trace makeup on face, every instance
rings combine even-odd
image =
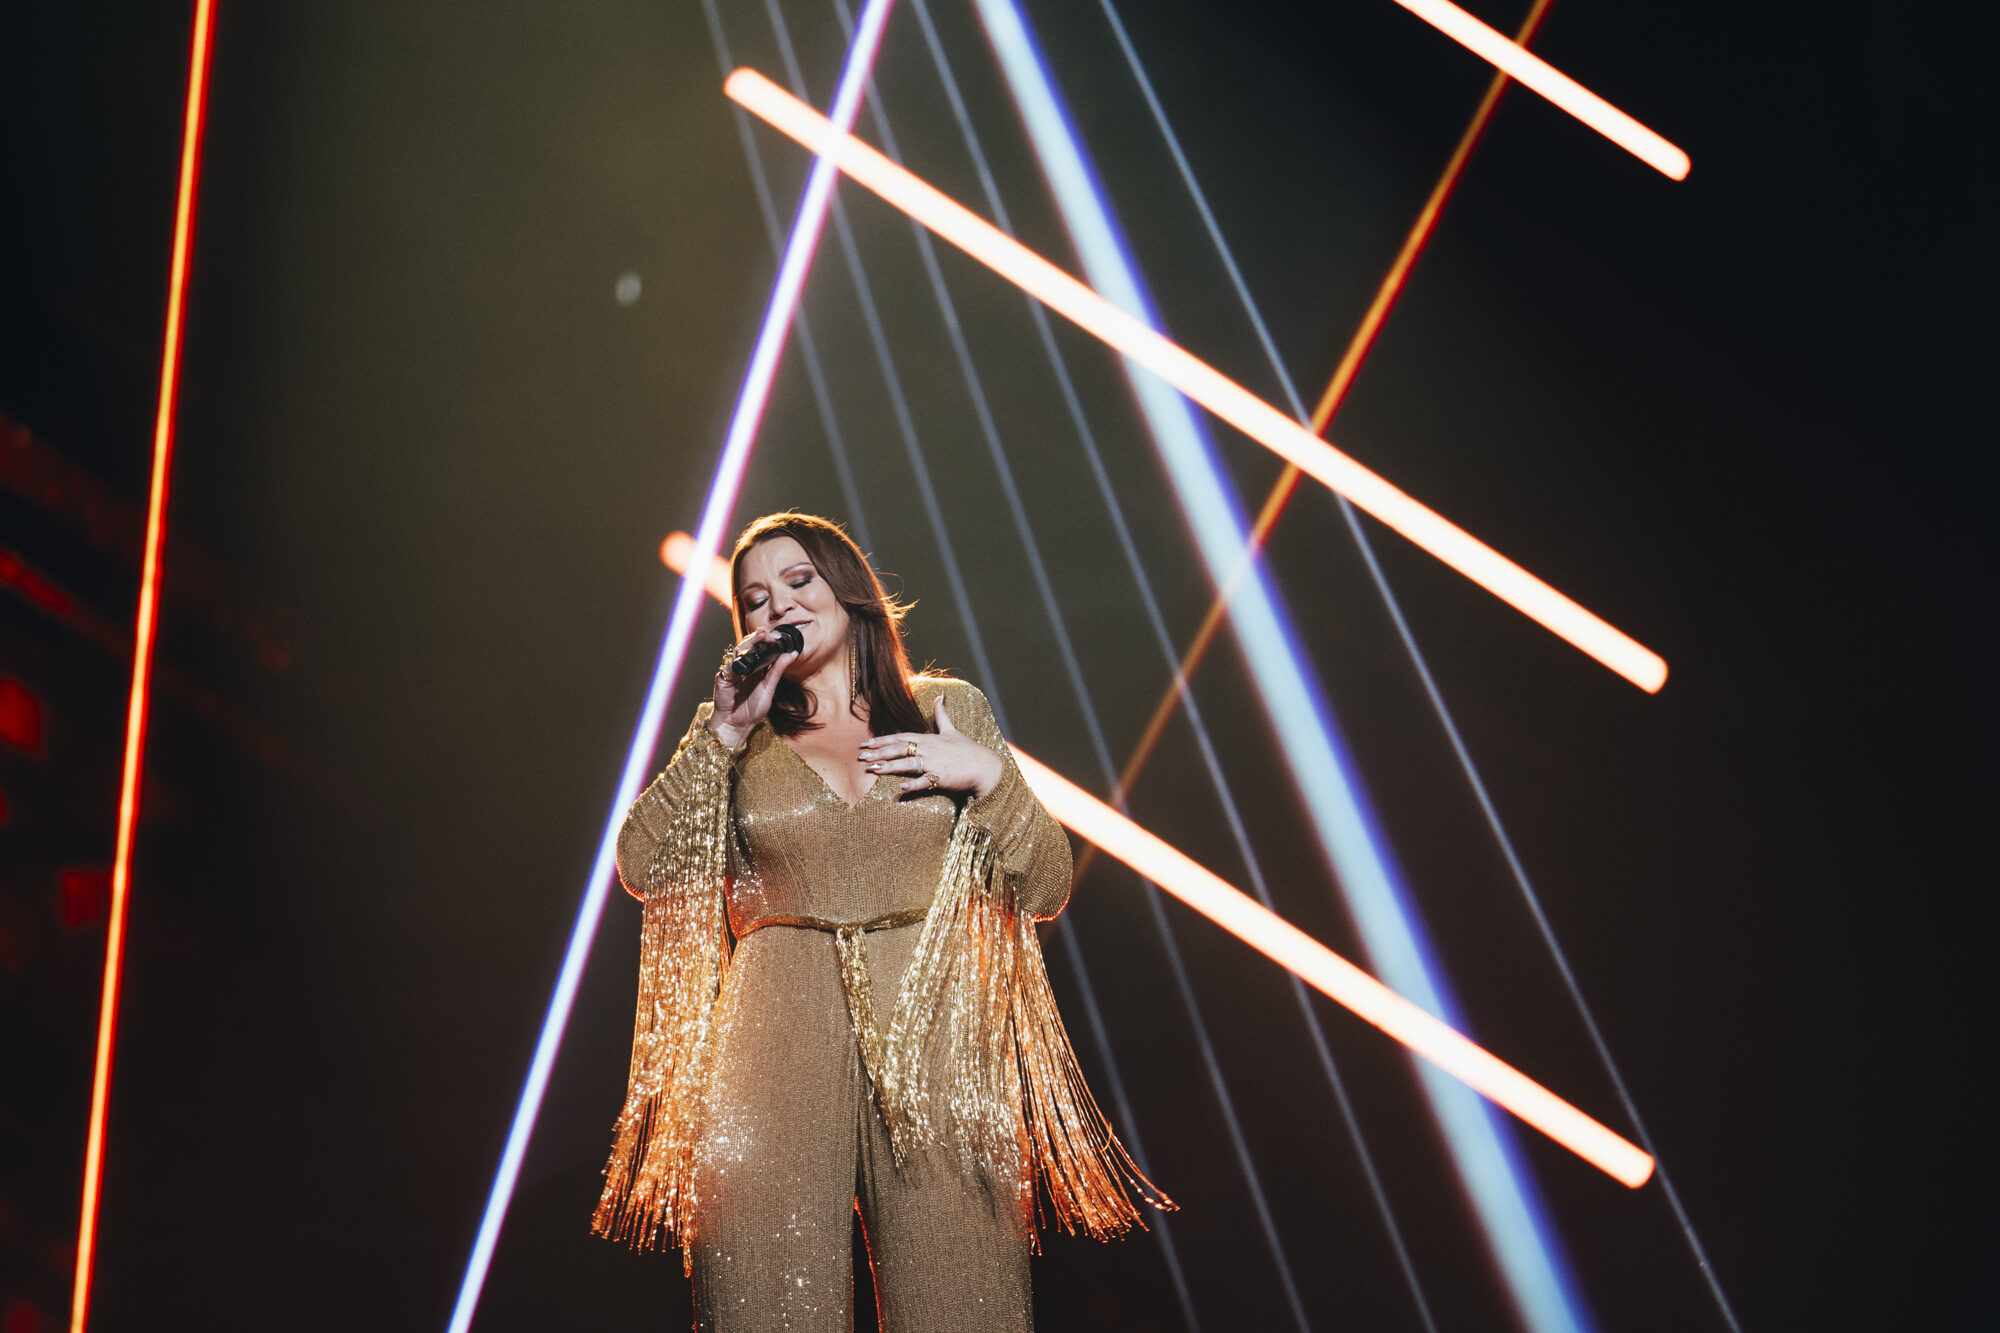
[[[844,642],[847,621],[844,607],[796,540],[781,536],[759,544],[744,554],[740,564],[739,608],[745,630],[765,629],[778,624],[796,625],[804,639],[805,649],[787,671],[788,675],[802,675],[821,666],[826,655]]]

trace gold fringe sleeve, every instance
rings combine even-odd
[[[1011,891],[1019,908],[1040,920],[1054,919],[1064,909],[1070,892],[1073,866],[1072,852],[1067,832],[1045,809],[1023,778],[983,693],[968,683],[952,682],[958,688],[946,690],[946,709],[961,732],[998,754],[1003,764],[1002,775],[991,791],[968,802],[962,817],[991,834],[997,873]]]
[[[668,767],[636,802],[619,834],[618,856],[621,878],[643,903],[638,995],[627,1098],[617,1122],[605,1187],[593,1217],[592,1231],[643,1249],[678,1240],[687,1255],[696,1204],[690,1185],[701,1095],[714,1045],[713,1012],[729,957],[724,895],[730,837],[731,753],[707,726],[711,705],[703,704]]]
[[[955,726],[1001,752],[1019,792],[998,803],[1004,782],[964,810],[954,826],[938,891],[896,1001],[878,1094],[897,1154],[941,1140],[945,1122],[966,1167],[1017,1185],[1024,1222],[1034,1228],[1038,1182],[1049,1213],[1062,1228],[1109,1240],[1144,1222],[1132,1196],[1165,1211],[1177,1207],[1145,1177],[1115,1134],[1086,1085],[1050,989],[1033,913],[1021,901],[1030,894],[1053,915],[1066,900],[1071,863],[1066,835],[1028,790],[998,734],[983,696],[973,687],[954,682],[964,693],[946,700]],[[941,1040],[943,1088],[932,1088],[925,1051]]]

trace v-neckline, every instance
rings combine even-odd
[[[865,803],[873,797],[880,783],[891,775],[884,773],[875,775],[859,800],[850,804],[818,768],[789,744],[775,729],[771,728],[772,739],[817,781],[824,792],[848,813],[854,813]],[[764,725],[770,725],[767,718]]]

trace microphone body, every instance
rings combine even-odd
[[[796,625],[784,624],[774,627],[779,639],[761,641],[733,659],[730,665],[731,673],[739,679],[752,675],[773,658],[788,652],[803,652],[803,637]]]

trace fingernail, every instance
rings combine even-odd
[[[881,769],[881,765],[877,764],[870,764],[867,771],[872,772],[879,772]]]

